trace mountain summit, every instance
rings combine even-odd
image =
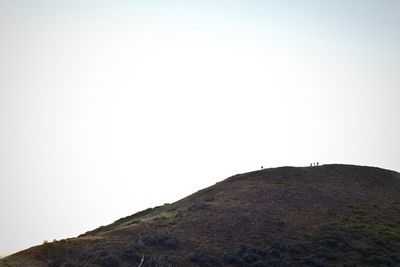
[[[346,266],[400,266],[400,174],[378,168],[335,164],[311,167],[284,167],[267,169],[236,175],[174,203],[148,209],[85,233],[77,237],[48,243],[19,252],[0,261],[0,266],[142,266]]]

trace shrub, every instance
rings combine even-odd
[[[107,256],[99,259],[95,262],[101,266],[108,267],[119,267],[120,265],[118,261],[115,256],[109,255]]]
[[[281,265],[278,259],[271,259],[271,261],[270,259],[266,265],[258,265],[261,266],[265,266],[278,267],[282,266],[282,263]],[[264,264],[266,263],[261,263]]]
[[[164,267],[171,266],[168,256],[161,254],[157,255],[153,255],[145,256],[144,259],[145,259],[143,265],[145,267]]]
[[[348,250],[350,246],[349,245],[340,235],[336,234],[328,234],[330,235],[326,235],[320,239],[319,243],[324,246],[328,247],[332,249],[343,250],[341,251],[346,251]]]
[[[280,249],[274,248],[270,250],[270,255],[275,258],[279,258],[282,254],[282,251]]]
[[[158,246],[163,247],[169,249],[177,249],[181,244],[180,240],[177,239],[177,238],[170,235],[161,234],[158,234],[154,235],[149,235],[142,238],[141,241],[144,245],[154,246]]]
[[[203,200],[206,202],[212,202],[216,199],[213,197],[208,197]]]
[[[333,238],[328,238],[323,240],[322,239],[322,243],[330,247],[338,247],[338,246],[340,243],[337,239]]]
[[[249,264],[254,265],[256,265],[265,266],[268,253],[264,250],[257,248],[249,246],[249,245],[240,244],[235,246],[231,249],[231,250],[224,254],[224,262],[239,266],[245,266]]]
[[[222,266],[217,256],[214,254],[204,249],[198,249],[200,250],[196,250],[192,256],[190,257],[190,261],[193,262],[197,263],[201,266],[206,266],[204,267],[213,266]]]
[[[371,264],[373,265],[380,266],[387,266],[385,265],[391,266],[393,265],[393,261],[389,257],[379,256],[377,255],[373,255],[369,257],[367,261]]]
[[[204,211],[209,209],[209,205],[205,203],[197,203],[192,205],[187,209],[190,211]]]
[[[370,247],[366,245],[362,245],[360,246],[356,249],[360,254],[361,254],[366,257],[370,256],[372,254],[372,250],[371,247]]]
[[[121,258],[126,261],[133,263],[139,263],[141,259],[141,256],[136,249],[132,248],[130,248],[122,251]]]
[[[120,265],[118,260],[115,256],[111,255],[108,251],[104,250],[97,250],[99,251],[95,251],[90,254],[89,258],[90,263],[96,264],[100,266],[109,267],[119,267]]]
[[[325,266],[323,262],[319,259],[312,255],[310,255],[303,259],[303,262],[307,264],[309,266],[321,267]]]
[[[282,252],[286,252],[287,248],[285,247],[287,247],[284,243],[276,242],[278,243],[274,243],[272,246],[272,248],[278,249],[282,251]]]
[[[164,220],[168,218],[164,216],[159,216],[161,217],[157,217],[153,218],[153,221]]]

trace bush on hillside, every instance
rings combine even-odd
[[[150,235],[143,237],[140,241],[140,243],[145,245],[152,246],[157,246],[169,249],[176,249],[181,245],[181,241],[177,238],[173,236],[164,234],[156,234],[154,235]]]
[[[202,248],[195,251],[193,255],[190,257],[190,261],[204,267],[218,266],[222,266],[222,265],[217,255],[206,250]]]
[[[205,203],[198,203],[194,204],[190,206],[189,206],[188,210],[191,211],[204,211],[209,209],[209,205]]]
[[[172,266],[167,255],[159,254],[155,255],[151,255],[147,256],[147,254],[144,258],[143,267],[167,267]]]

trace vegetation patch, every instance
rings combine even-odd
[[[144,261],[142,266],[145,267],[167,267],[172,266],[168,256],[163,254],[157,254],[153,255],[148,255],[144,256]]]
[[[188,210],[191,211],[204,211],[209,209],[209,205],[206,203],[198,203],[194,204],[190,206],[189,206]]]
[[[148,235],[140,239],[139,245],[140,244],[142,244],[148,246],[154,246],[161,247],[167,249],[176,249],[180,247],[182,242],[177,238],[173,236],[165,234],[157,234],[153,235]]]
[[[119,267],[120,265],[120,264],[117,258],[114,256],[107,253],[99,257],[94,258],[91,262],[91,263],[96,264],[100,266],[109,267]]]
[[[212,202],[216,199],[213,197],[208,197],[204,199],[204,202]]]
[[[112,224],[116,225],[114,224],[119,224],[130,221],[133,219],[137,219],[146,215],[150,214],[155,208],[149,208],[142,211],[136,213],[132,215],[125,217],[119,219]]]
[[[219,255],[202,248],[195,251],[190,257],[190,261],[194,263],[196,263],[201,266],[207,267],[216,266],[222,266],[222,264],[219,258]]]
[[[224,255],[224,262],[238,266],[268,266],[269,261],[270,257],[269,253],[265,250],[247,245],[241,244],[234,247]],[[279,258],[282,252],[278,249],[274,249],[276,250],[271,253],[275,255],[272,258]]]
[[[136,264],[140,263],[142,255],[136,249],[132,247],[133,248],[130,248],[123,250],[121,254],[121,258],[125,261],[136,265]]]

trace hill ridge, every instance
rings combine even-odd
[[[111,224],[87,232],[77,237],[37,246],[10,256],[1,261],[0,266],[137,266],[144,256],[143,266],[347,266],[394,266],[400,262],[400,173],[375,167],[344,164],[329,164],[312,167],[297,167],[289,166],[270,168],[237,174],[175,202],[147,209],[120,219]]]

